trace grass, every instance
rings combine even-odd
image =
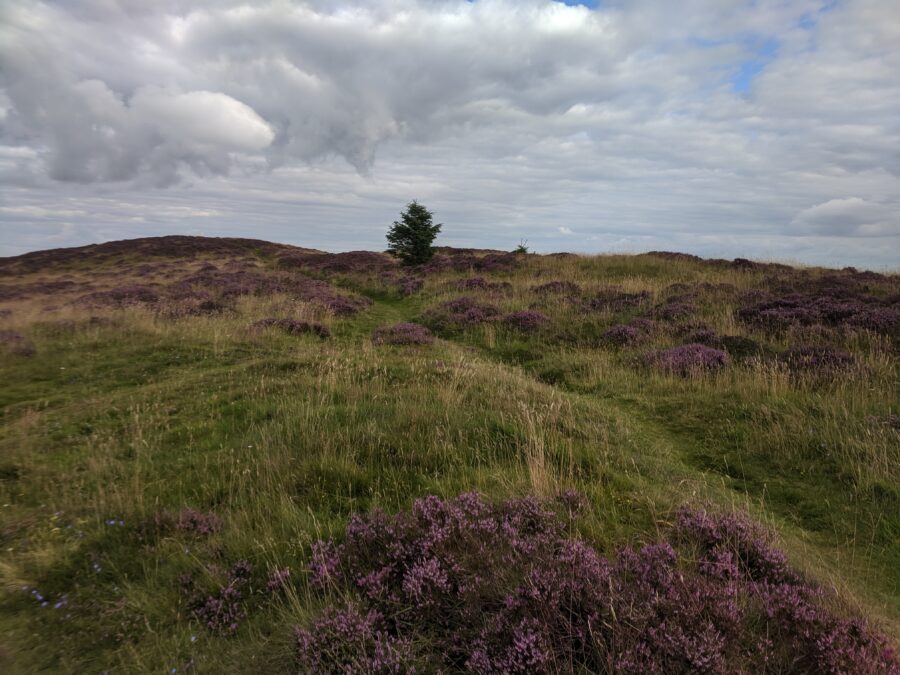
[[[703,503],[725,510],[743,510],[775,530],[793,565],[838,592],[843,603],[873,619],[896,641],[900,619],[900,502],[897,431],[877,420],[898,412],[896,342],[882,335],[833,333],[833,341],[854,351],[856,366],[840,376],[792,375],[770,358],[739,359],[721,373],[685,378],[650,371],[637,363],[642,351],[679,343],[669,330],[637,348],[614,349],[601,341],[604,328],[645,311],[580,312],[559,297],[541,301],[528,289],[551,278],[573,281],[588,295],[612,285],[625,292],[649,291],[653,304],[673,294],[670,284],[729,284],[733,291],[699,298],[696,317],[723,334],[746,334],[774,353],[790,344],[791,335],[766,335],[742,325],[734,318],[740,292],[765,285],[770,273],[643,256],[526,257],[518,270],[495,273],[440,272],[427,276],[424,290],[404,299],[361,270],[334,278],[335,285],[367,294],[374,304],[354,317],[340,318],[289,297],[240,298],[228,314],[174,320],[147,309],[99,310],[110,322],[89,322],[99,312],[38,295],[5,303],[13,312],[2,323],[34,343],[35,356],[4,354],[0,363],[0,545],[0,667],[6,672],[159,672],[192,667],[199,672],[277,672],[293,670],[291,630],[317,613],[321,601],[306,589],[304,572],[312,541],[341,534],[350,516],[377,507],[396,513],[424,494],[448,496],[475,489],[495,499],[525,494],[552,495],[574,487],[588,498],[589,512],[579,523],[582,535],[606,554],[634,542],[653,541],[681,503]],[[256,592],[247,618],[233,637],[216,636],[194,622],[177,587],[180,574],[209,575],[241,558],[263,570],[290,567],[293,583],[287,597],[271,600]],[[531,335],[488,324],[442,336],[432,347],[374,347],[368,336],[378,325],[420,319],[426,308],[464,294],[497,304],[505,313],[538,303],[552,324]],[[215,511],[225,528],[205,540],[171,532],[151,546],[140,539],[141,526],[163,509]],[[249,324],[268,315],[323,321],[334,331],[331,340],[246,330]],[[68,273],[90,284],[93,270],[82,260],[74,269],[45,269],[0,281],[11,287]],[[454,281],[474,275],[509,281],[513,289],[505,294],[455,291]],[[139,262],[126,256],[103,264],[107,272]],[[263,269],[274,268],[274,258],[257,257]]]

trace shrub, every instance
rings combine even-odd
[[[605,341],[611,344],[621,347],[638,344],[647,340],[657,329],[657,324],[652,320],[644,318],[635,318],[627,324],[617,324],[612,326],[604,332],[602,336]]]
[[[653,317],[665,321],[674,321],[682,319],[692,315],[696,310],[696,306],[690,302],[682,301],[671,301],[652,308],[652,313]]]
[[[498,308],[490,304],[480,303],[467,295],[456,299],[444,302],[427,310],[423,315],[424,322],[436,330],[445,331],[462,330],[497,320],[502,315]]]
[[[540,295],[577,295],[581,293],[582,289],[578,284],[570,281],[555,280],[531,287],[531,292]]]
[[[695,343],[688,344],[648,353],[644,357],[645,363],[659,370],[684,376],[721,369],[729,363],[729,356],[723,351]]]
[[[105,291],[99,291],[81,297],[77,302],[90,306],[101,306],[124,307],[139,304],[153,304],[159,301],[159,294],[155,289],[138,285],[118,287]]]
[[[241,560],[234,564],[228,575],[228,580],[211,595],[195,590],[193,580],[189,577],[182,577],[182,590],[192,594],[188,602],[188,606],[192,617],[198,621],[213,633],[228,635],[235,633],[246,614],[242,589],[249,581],[253,568],[247,560]]]
[[[426,327],[419,324],[408,322],[404,322],[389,326],[384,326],[375,329],[372,334],[372,343],[377,344],[408,345],[429,345],[433,343],[434,338],[430,331]]]
[[[504,323],[514,329],[523,332],[532,332],[536,331],[549,322],[549,318],[544,314],[538,311],[530,310],[523,310],[508,314],[503,319]]]
[[[831,371],[846,368],[854,364],[854,359],[852,355],[845,351],[828,347],[807,346],[790,348],[781,355],[781,359],[786,363],[791,370],[800,371]]]
[[[640,306],[647,302],[651,296],[648,291],[641,291],[634,293],[623,292],[617,289],[612,288],[603,290],[587,301],[585,308],[589,310],[616,312]]]
[[[314,334],[321,338],[328,338],[331,334],[329,329],[324,325],[317,323],[285,318],[266,318],[253,323],[249,328],[254,329],[278,328],[291,335]]]
[[[454,285],[456,289],[461,291],[472,290],[482,290],[492,292],[503,292],[511,290],[512,286],[511,283],[503,281],[499,282],[492,282],[488,281],[482,277],[473,277],[460,280]]]
[[[398,672],[408,670],[490,673],[611,672],[821,672],[890,673],[898,666],[884,640],[859,621],[844,619],[831,612],[825,592],[802,579],[760,531],[743,517],[682,509],[665,541],[621,550],[614,560],[605,559],[586,543],[572,537],[571,526],[581,500],[569,492],[551,502],[528,497],[493,505],[475,493],[444,500],[432,496],[417,500],[410,511],[391,517],[379,511],[351,518],[343,543],[317,542],[310,568],[311,583],[329,597],[353,595],[356,604],[334,606],[297,633],[300,672]]]
[[[305,674],[341,672],[346,673],[402,673],[415,671],[415,659],[409,642],[389,635],[385,628],[383,618],[377,611],[363,612],[353,606],[327,609],[311,629],[296,629],[295,634],[299,672]]]

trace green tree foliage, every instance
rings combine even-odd
[[[443,225],[432,223],[432,213],[426,208],[415,200],[408,204],[405,211],[401,213],[401,221],[395,221],[386,236],[389,244],[388,250],[391,254],[400,258],[404,264],[411,265],[427,262],[433,255],[434,251],[432,243]]]

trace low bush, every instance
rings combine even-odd
[[[316,543],[310,567],[311,584],[331,599],[337,595],[356,599],[330,607],[307,627],[297,629],[297,656],[301,672],[339,672],[467,671],[479,673],[672,672],[806,672],[893,673],[898,665],[883,639],[857,619],[846,619],[831,611],[826,593],[790,568],[784,555],[770,546],[767,537],[743,517],[685,509],[679,512],[665,542],[624,549],[611,561],[571,534],[571,525],[580,505],[578,496],[570,493],[550,502],[528,497],[494,505],[475,493],[444,500],[432,496],[417,500],[411,510],[392,517],[378,511],[351,519],[343,542],[323,541]]]
[[[428,328],[419,324],[410,322],[404,322],[389,326],[384,326],[375,329],[372,334],[372,343],[377,344],[406,345],[429,345],[433,343],[434,337]]]
[[[718,370],[726,366],[729,362],[729,358],[726,352],[697,343],[691,343],[671,348],[652,352],[644,354],[644,363],[658,370],[684,376]]]

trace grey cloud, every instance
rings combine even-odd
[[[900,245],[900,117],[900,18],[892,0],[851,0],[835,5],[825,0],[712,0],[605,2],[598,12],[543,0],[416,1],[212,2],[91,0],[77,3],[8,2],[0,6],[0,197],[13,208],[37,206],[64,212],[99,209],[105,234],[126,218],[128,232],[231,230],[335,248],[380,245],[386,223],[413,197],[438,209],[449,242],[501,246],[524,237],[545,250],[558,246],[687,247],[714,255],[743,255],[750,249],[775,257],[823,259],[814,248],[886,262],[886,252]],[[778,46],[746,92],[736,94],[729,78],[768,41]],[[39,220],[34,211],[0,212],[0,224],[12,237]],[[83,216],[74,214],[66,237],[84,237]],[[112,193],[129,202],[127,209],[94,200]],[[36,239],[22,236],[14,247],[22,248]]]

